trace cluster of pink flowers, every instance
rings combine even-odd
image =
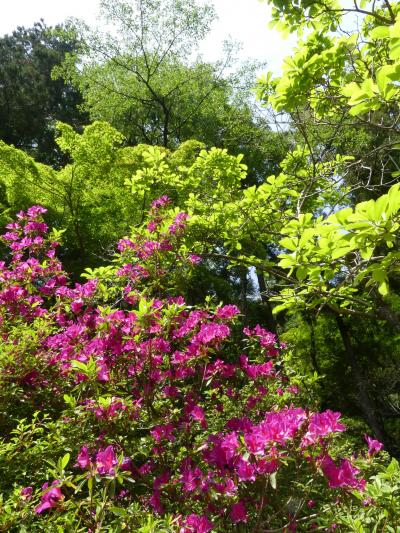
[[[324,474],[328,479],[329,487],[334,488],[353,488],[362,491],[365,489],[366,480],[357,478],[356,475],[360,473],[359,469],[355,468],[348,459],[343,459],[338,467],[329,455],[325,455],[321,461],[321,468]]]
[[[187,215],[179,212],[164,232],[162,209],[168,205],[168,197],[163,197],[152,204],[150,222],[154,223],[143,232],[119,242],[116,272],[110,292],[111,305],[102,295],[101,279],[72,286],[53,252],[57,244],[47,240],[47,227],[40,218],[46,210],[37,206],[18,216],[18,222],[10,224],[4,240],[10,247],[10,262],[0,264],[0,326],[2,338],[6,341],[11,333],[10,320],[18,314],[29,325],[39,316],[49,324],[49,334],[38,337],[32,360],[19,356],[14,367],[8,369],[10,381],[14,380],[34,394],[36,388],[47,389],[59,397],[64,390],[79,390],[76,420],[91,416],[101,430],[97,440],[79,447],[75,467],[85,471],[87,476],[113,478],[128,470],[147,494],[138,496],[138,500],[157,513],[172,512],[178,515],[181,533],[207,533],[219,524],[248,524],[254,514],[261,515],[268,503],[260,489],[277,472],[284,478],[293,458],[312,477],[319,476],[332,489],[363,491],[365,484],[360,472],[348,458],[335,462],[329,452],[333,436],[345,430],[339,414],[328,410],[318,414],[296,405],[298,386],[290,383],[279,360],[282,347],[275,336],[260,326],[244,328],[245,347],[232,338],[241,312],[236,305],[221,305],[214,309],[195,309],[187,305],[183,297],[172,297],[160,283],[167,269],[163,263],[193,268],[199,259],[174,249],[186,225]],[[59,480],[45,486],[36,513],[59,507],[65,497]],[[373,456],[382,448],[379,442],[368,438],[369,455]],[[23,496],[28,501],[32,493],[28,486]],[[19,339],[12,339],[17,358]],[[291,404],[282,406],[283,393]],[[155,287],[153,294],[146,286]]]
[[[0,303],[13,317],[22,316],[26,321],[31,321],[36,317],[44,316],[47,311],[45,305],[47,299],[54,296],[56,289],[66,285],[67,279],[61,264],[55,256],[55,250],[59,243],[46,240],[46,236],[48,229],[46,224],[41,221],[41,215],[47,211],[39,206],[34,206],[25,213],[20,211],[17,216],[18,221],[6,225],[8,230],[1,239],[7,244],[10,251],[10,260],[8,266],[5,261],[0,261]],[[32,290],[32,284],[36,289],[36,295]]]
[[[312,445],[318,443],[322,438],[327,436],[332,433],[345,431],[345,426],[339,422],[340,413],[334,412],[328,410],[322,413],[315,413],[311,416],[307,433],[303,436],[302,444],[305,446]]]
[[[249,337],[258,338],[259,343],[260,347],[264,349],[271,357],[279,355],[279,350],[276,345],[276,336],[272,333],[264,329],[264,328],[257,324],[253,329],[245,327],[243,331],[245,335]],[[281,349],[285,346],[281,344]]]
[[[77,458],[77,465],[82,469],[86,469],[91,470],[101,475],[110,476],[114,476],[116,472],[116,467],[119,463],[112,444],[103,449],[98,450],[93,461],[88,447],[84,446],[81,448]]]
[[[109,402],[102,404],[93,400],[88,399],[86,402],[86,407],[89,411],[93,412],[96,417],[101,420],[110,420],[118,416],[124,412],[128,409],[123,400],[119,398],[112,397]],[[105,376],[104,372],[98,372],[98,379],[101,381],[108,381],[109,377],[107,370],[106,369],[107,374]]]

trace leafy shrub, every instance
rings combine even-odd
[[[183,243],[187,214],[178,212],[171,213],[167,196],[152,203],[148,224],[119,242],[114,264],[85,272],[86,283],[72,285],[56,256],[59,234],[49,231],[42,217],[46,210],[35,205],[9,225],[3,239],[9,250],[8,260],[0,265],[1,396],[0,417],[6,433],[0,445],[0,487],[4,495],[0,510],[0,528],[4,531],[173,531],[205,533],[209,531],[260,531],[280,527],[283,531],[333,528],[333,510],[359,509],[364,497],[373,508],[376,480],[368,484],[361,474],[374,468],[372,458],[382,446],[370,438],[368,456],[337,458],[337,436],[345,430],[338,414],[329,410],[320,413],[301,406],[301,393],[284,372],[282,349],[274,335],[261,327],[240,329],[238,308],[232,305],[216,306],[208,300],[202,308],[190,307],[175,291],[202,259],[190,253]]]

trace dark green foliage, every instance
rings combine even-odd
[[[58,26],[54,29],[46,26],[42,20],[30,28],[19,27],[10,35],[6,35],[0,39],[0,139],[26,151],[32,155],[39,161],[56,166],[61,163],[62,157],[54,139],[56,120],[61,120],[78,127],[87,121],[87,115],[76,108],[81,102],[80,93],[68,83],[61,80],[51,80],[51,70],[64,60],[66,54],[80,46],[77,36],[66,27]]]

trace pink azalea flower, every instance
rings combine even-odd
[[[159,514],[163,514],[164,512],[164,508],[161,503],[160,497],[160,493],[158,490],[154,490],[149,502],[154,511]]]
[[[181,212],[175,216],[173,223],[169,226],[169,233],[174,234],[182,230],[186,227],[186,221],[188,217],[187,213]]]
[[[148,223],[147,228],[147,230],[151,233],[152,233],[157,229],[157,225],[156,221],[152,220]]]
[[[368,436],[369,435],[364,435],[365,439],[368,445],[368,454],[371,458],[372,457],[378,453],[380,451],[381,451],[384,445],[379,441]]]
[[[64,497],[59,486],[59,480],[54,480],[51,487],[49,490],[48,488],[49,487],[48,483],[45,483],[42,488],[45,491],[41,497],[41,502],[35,509],[35,513],[39,514],[46,510],[49,510],[57,506],[58,504]]]
[[[160,442],[161,440],[165,440],[174,441],[175,439],[174,435],[173,434],[174,428],[173,424],[169,423],[168,424],[155,426],[150,432],[151,436],[157,441],[155,442]]]
[[[240,458],[236,464],[236,471],[240,481],[255,481],[255,468],[247,461],[242,458]]]
[[[261,474],[261,475],[273,473],[277,471],[279,466],[279,462],[276,459],[268,461],[264,459],[260,459],[257,464],[257,473]]]
[[[72,301],[70,305],[72,313],[78,314],[82,309],[84,305],[84,303],[82,299],[80,297],[79,299]]]
[[[98,473],[102,475],[111,475],[111,476],[115,475],[115,467],[118,463],[114,450],[112,445],[110,445],[104,450],[100,450],[96,455],[96,465]]]
[[[90,468],[91,464],[91,461],[87,446],[82,446],[78,454],[76,466],[78,466],[83,469],[85,469]]]
[[[134,248],[135,246],[133,242],[129,239],[125,238],[123,239],[122,239],[118,242],[117,247],[118,251],[122,252],[128,248]]]
[[[233,523],[243,522],[246,523],[247,521],[247,511],[244,503],[241,499],[240,501],[234,504],[231,509],[230,516],[231,519]]]
[[[193,337],[192,341],[193,343],[208,344],[212,342],[216,342],[220,341],[224,339],[230,334],[230,330],[228,326],[224,324],[205,323],[201,325],[199,333]]]
[[[200,516],[196,514],[192,514],[187,516],[184,523],[184,527],[180,529],[180,533],[207,533],[213,529],[213,525],[205,515]]]
[[[135,467],[134,466],[132,459],[128,457],[124,457],[120,465],[120,469],[123,471],[134,473],[137,473],[137,471]]]
[[[141,475],[144,476],[150,473],[153,469],[153,463],[149,461],[150,462],[145,463],[144,465],[140,466],[138,470]]]
[[[332,433],[345,431],[345,426],[338,421],[341,415],[339,412],[334,412],[330,410],[326,410],[325,412],[319,413],[314,413],[310,418],[308,430],[302,441],[302,445],[305,446],[311,445],[319,441],[319,439]]]
[[[29,486],[21,489],[20,494],[23,499],[28,500],[30,499],[33,492],[33,487]]]
[[[225,305],[225,306],[217,308],[215,313],[218,318],[226,319],[230,319],[236,316],[240,313],[240,311],[238,307],[234,305]]]
[[[221,441],[221,447],[225,452],[227,459],[231,459],[235,456],[236,452],[240,445],[238,439],[237,435],[235,432],[231,432],[226,435],[225,436]]]
[[[190,416],[195,420],[199,422],[204,429],[208,427],[206,422],[204,410],[199,405],[195,405],[190,411]]]
[[[151,208],[154,210],[164,206],[170,202],[170,200],[168,196],[164,195],[159,198],[155,200],[151,203]]]
[[[36,218],[40,215],[45,214],[47,211],[47,209],[39,205],[33,205],[35,206],[31,206],[27,211],[27,216],[30,218]]]
[[[154,489],[158,489],[167,484],[169,481],[171,477],[171,473],[167,470],[166,470],[155,479],[153,483],[153,487]]]
[[[110,380],[110,375],[108,369],[105,365],[100,365],[99,370],[97,374],[97,379],[102,382],[106,382]]]
[[[362,491],[365,487],[365,480],[354,477],[359,473],[358,469],[352,466],[350,462],[346,459],[343,459],[339,467],[337,466],[329,455],[325,455],[321,462],[321,468],[324,474],[328,479],[328,485],[332,488],[337,488],[341,487],[346,488],[353,488]]]
[[[202,476],[203,474],[199,467],[195,467],[193,468],[186,468],[184,469],[180,479],[181,483],[183,483],[185,491],[190,492],[195,491],[201,484]]]
[[[200,256],[194,254],[190,254],[188,257],[188,261],[193,264],[199,264],[201,261],[201,257],[198,257]]]

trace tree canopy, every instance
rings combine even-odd
[[[79,42],[78,37],[66,28],[48,28],[42,20],[30,28],[20,27],[10,35],[6,35],[0,39],[0,139],[26,151],[42,162],[56,165],[60,163],[60,154],[54,140],[55,134],[55,121],[63,120],[78,128],[87,121],[87,116],[77,108],[82,100],[80,92],[68,83],[61,80],[53,80],[51,76],[52,69],[63,61],[67,54],[77,49]]]

